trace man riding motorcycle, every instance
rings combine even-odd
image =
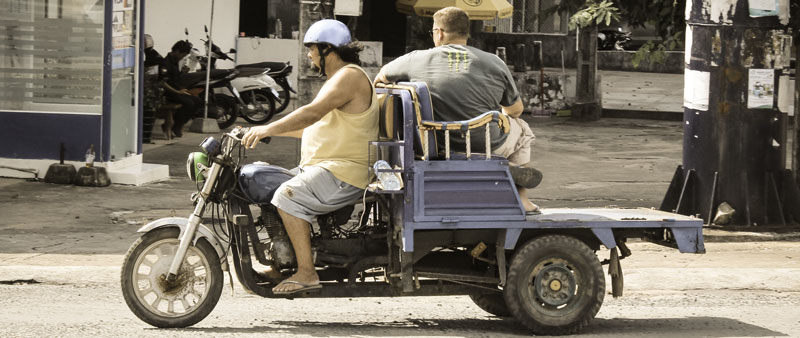
[[[277,207],[293,246],[298,264],[298,271],[272,289],[275,295],[287,295],[320,289],[321,285],[312,260],[310,237],[310,224],[314,217],[336,210],[357,200],[369,182],[369,156],[367,143],[378,139],[378,106],[375,90],[366,72],[359,65],[358,52],[363,48],[356,42],[352,42],[349,30],[343,23],[335,20],[322,20],[313,24],[306,33],[304,43],[308,50],[307,56],[327,79],[313,101],[289,114],[283,118],[270,124],[251,128],[242,140],[242,144],[251,149],[263,138],[273,136],[302,137],[301,157],[296,176],[279,187],[271,203]]]

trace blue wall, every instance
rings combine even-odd
[[[65,144],[65,160],[72,161],[85,161],[85,152],[91,144],[94,144],[97,160],[100,161],[102,152],[101,135],[102,125],[102,116],[98,115],[0,112],[0,157],[23,159],[59,159],[60,142]]]

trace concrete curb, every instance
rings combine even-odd
[[[787,227],[786,231],[776,232],[766,232],[738,231],[704,228],[703,232],[704,242],[751,242],[774,241],[796,242],[800,240],[800,230],[795,226]]]
[[[644,119],[653,120],[676,121],[683,121],[683,112],[663,111],[650,111],[634,110],[612,109],[603,108],[601,114],[601,118],[621,118]]]

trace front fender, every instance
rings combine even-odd
[[[191,242],[195,244],[200,237],[205,238],[210,243],[217,253],[223,270],[227,272],[228,268],[226,253],[225,249],[217,238],[213,231],[201,223],[202,224],[198,224],[197,233]],[[163,218],[150,222],[136,231],[140,233],[145,233],[158,228],[169,227],[179,227],[181,235],[183,234],[189,221],[188,218],[176,217],[170,217],[166,218]]]

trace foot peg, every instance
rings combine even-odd
[[[510,173],[515,184],[524,188],[529,189],[535,188],[537,186],[541,183],[543,177],[542,173],[538,170],[534,168],[515,166],[511,165],[513,166],[509,166]]]

